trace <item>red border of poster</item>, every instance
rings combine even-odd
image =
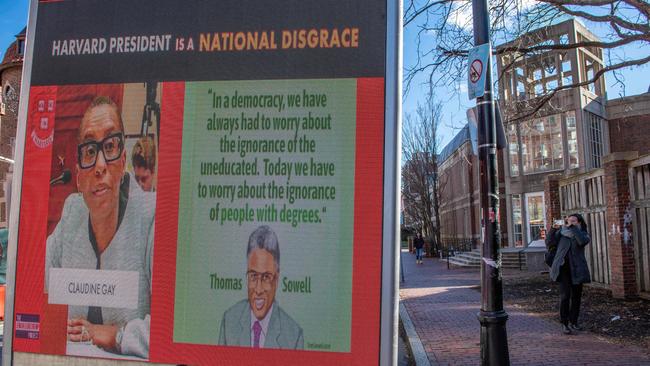
[[[356,333],[379,334],[379,303],[375,300],[379,298],[381,289],[379,275],[374,282],[362,274],[367,273],[381,274],[381,250],[376,250],[381,240],[383,187],[374,183],[383,179],[384,79],[380,78],[360,78],[357,85],[357,129],[355,187],[355,205],[352,320],[352,345],[350,354],[311,351],[303,352],[280,350],[265,350],[265,359],[259,359],[259,353],[253,349],[182,344],[173,344],[173,322],[152,321],[151,338],[151,362],[160,362],[209,363],[214,359],[217,348],[219,357],[224,363],[282,365],[288,362],[316,365],[330,365],[341,362],[345,364],[376,364],[378,360],[379,341]],[[156,231],[156,249],[154,253],[155,270],[153,288],[152,319],[173,319],[173,310],[178,212],[178,197],[180,186],[180,154],[182,138],[182,130],[184,83],[165,83],[163,90],[163,125],[175,127],[161,133],[161,169]]]
[[[283,365],[288,363],[318,365],[346,364],[353,365],[377,364],[379,357],[379,338],[367,336],[380,334],[381,259],[383,192],[383,185],[377,183],[383,181],[384,111],[384,78],[358,78],[357,83],[357,115],[354,230],[354,242],[351,341],[351,351],[347,353],[279,350],[255,350],[247,348],[173,343],[173,329],[176,253],[184,97],[185,82],[163,82],[158,186],[151,314],[150,362],[167,363],[212,364],[217,356],[222,364],[250,364]],[[51,330],[65,328],[61,323],[67,316],[65,306],[47,304],[47,298],[43,291],[45,244],[51,156],[51,148],[38,148],[28,140],[40,117],[33,113],[29,115],[24,165],[18,253],[15,313],[40,314],[41,328],[51,335],[66,337]],[[14,338],[13,350],[23,352],[64,354],[65,350],[45,338],[31,340]],[[57,87],[31,87],[30,112],[38,99],[56,97]],[[51,319],[43,319],[45,313]]]

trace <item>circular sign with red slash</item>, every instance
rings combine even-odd
[[[470,67],[470,81],[473,83],[477,83],[481,76],[483,67],[483,63],[479,59],[475,59],[471,64]]]

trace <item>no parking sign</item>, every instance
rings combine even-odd
[[[468,90],[469,98],[472,99],[483,96],[485,89],[485,77],[490,54],[490,47],[489,42],[470,49],[468,55]]]

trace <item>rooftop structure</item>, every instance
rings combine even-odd
[[[563,22],[536,30],[498,48],[512,50],[497,57],[500,102],[509,146],[504,162],[507,211],[505,218],[508,222],[509,242],[510,246],[526,246],[533,241],[542,239],[546,224],[544,198],[544,179],[549,174],[574,174],[601,166],[603,156],[609,153],[609,140],[605,109],[606,92],[604,78],[577,88],[571,85],[592,80],[604,66],[602,49],[595,47],[556,49],[529,53],[520,51],[540,45],[568,45],[586,41],[600,41],[597,37],[576,20],[570,19]]]

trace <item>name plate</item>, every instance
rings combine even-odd
[[[134,309],[138,306],[139,280],[139,273],[135,271],[95,270],[63,268],[51,268],[49,274],[48,300],[50,304],[56,304],[86,306],[93,306]]]

